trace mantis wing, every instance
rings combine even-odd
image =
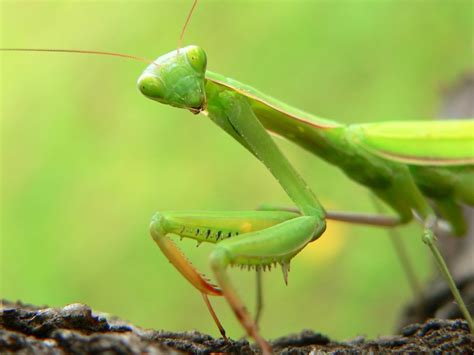
[[[466,227],[459,202],[474,206],[474,120],[469,120],[438,121],[392,122],[355,125],[349,127],[349,134],[356,144],[373,154],[387,160],[399,162],[408,165],[414,180],[425,196],[431,198],[444,218],[450,222],[456,235],[464,235]]]
[[[474,120],[439,121],[421,121],[391,122],[355,125],[350,126],[350,130],[358,145],[374,154],[386,159],[412,165],[446,166],[474,164]]]

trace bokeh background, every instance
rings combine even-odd
[[[289,199],[264,167],[206,118],[161,105],[142,97],[134,85],[143,67],[142,63],[106,57],[57,54],[1,53],[1,99],[2,149],[1,298],[54,306],[78,302],[131,321],[140,326],[176,330],[196,329],[214,335],[218,333],[199,295],[166,261],[148,235],[148,223],[154,211],[202,209],[215,210],[251,209],[263,202],[290,204]],[[471,1],[215,1],[200,1],[183,42],[201,45],[207,52],[210,69],[237,79],[302,109],[347,123],[431,118],[437,117],[441,91],[473,66],[473,10]],[[294,258],[287,288],[278,269],[264,275],[265,306],[261,327],[264,336],[272,338],[308,327],[341,339],[363,334],[370,336],[391,333],[400,308],[412,296],[385,231],[330,222],[326,235]],[[1,1],[1,47],[72,48],[115,51],[153,58],[176,48],[178,37],[192,1]],[[338,210],[374,211],[367,191],[346,178],[340,171],[281,139],[277,142],[309,183],[325,206]],[[418,225],[400,229],[423,281],[431,275],[431,259],[420,241]],[[231,274],[250,310],[254,308],[255,274],[233,270]],[[239,338],[243,333],[223,299],[211,299],[230,337]],[[180,244],[197,266],[208,271],[207,257],[212,247],[184,241]]]

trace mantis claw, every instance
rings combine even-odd
[[[288,284],[288,273],[290,269],[289,262],[282,262],[281,265],[284,281],[287,286]]]

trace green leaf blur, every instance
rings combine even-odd
[[[217,331],[199,295],[167,262],[148,235],[148,223],[154,211],[202,209],[229,210],[252,209],[264,202],[290,204],[289,199],[263,166],[203,116],[195,116],[143,98],[134,85],[144,67],[142,63],[98,56],[2,52],[1,57],[2,183],[1,298],[54,306],[80,302],[146,327],[173,330],[197,329],[217,336]],[[389,120],[430,119],[438,115],[441,90],[472,68],[473,9],[471,1],[215,1],[201,1],[186,33],[184,43],[201,45],[208,53],[208,68],[249,84],[302,109],[347,123]],[[412,297],[385,230],[330,223],[327,235],[293,261],[287,288],[278,269],[264,275],[265,306],[261,328],[264,336],[271,338],[308,327],[340,339],[363,334],[371,336],[392,333],[399,308]],[[174,49],[191,1],[62,1],[2,1],[2,47],[95,49],[120,52],[153,58]],[[328,209],[373,211],[367,191],[346,178],[341,172],[289,143],[279,140],[280,145]],[[400,229],[423,280],[431,274],[431,260],[420,240],[420,227],[412,226]],[[254,307],[254,274],[236,270],[231,273],[249,309]],[[230,337],[237,338],[244,334],[223,299],[211,299]],[[183,241],[182,247],[197,266],[207,271],[207,256],[212,248]]]

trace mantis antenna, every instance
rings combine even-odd
[[[53,49],[31,48],[0,48],[0,51],[14,51],[37,52],[45,52],[68,53],[84,54],[95,55],[99,55],[119,57],[138,61],[143,62],[150,64],[155,63],[151,60],[147,59],[141,57],[125,54],[111,52],[90,50],[68,49]]]
[[[159,66],[158,64],[151,60],[136,56],[112,52],[91,50],[69,49],[60,49],[52,48],[54,49],[36,48],[0,48],[0,51],[44,52],[67,53],[110,56],[119,57],[152,64]],[[221,334],[226,341],[228,340],[224,329],[208,299],[207,295],[203,293],[203,299],[209,311]],[[185,23],[181,32],[178,44],[177,53],[179,56],[179,50],[181,46],[183,38],[191,17],[198,2],[198,0],[194,0],[193,4],[187,16]]]
[[[45,52],[68,53],[84,54],[95,55],[99,55],[119,57],[144,62],[148,64],[153,64],[158,65],[154,61],[144,58],[132,55],[125,54],[112,52],[91,50],[69,49],[61,49],[27,48],[0,48],[0,51],[13,51],[36,52]],[[177,55],[181,47],[183,38],[187,27],[199,0],[194,0],[193,4],[187,16],[182,30],[178,42]]]
[[[198,1],[199,0],[194,0],[193,4],[187,16],[183,27],[178,41],[177,51],[177,55],[179,55],[180,48],[181,48],[184,35],[189,23],[193,13],[197,5]]]

